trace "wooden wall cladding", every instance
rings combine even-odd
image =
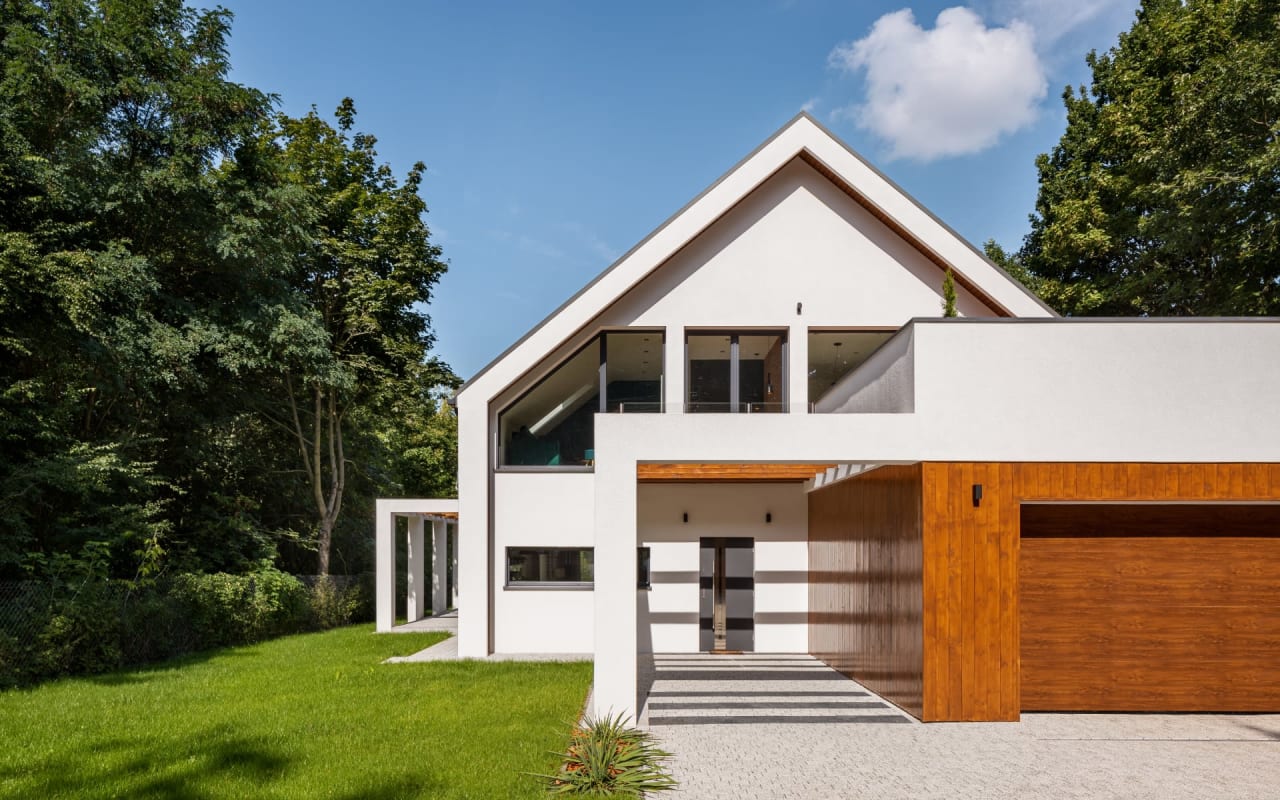
[[[1017,595],[1017,485],[1019,465],[986,463],[927,463],[922,466],[924,510],[924,620],[925,688],[922,719],[926,721],[1003,721],[1019,719]],[[983,485],[981,504],[974,506],[972,486]]]
[[[1020,548],[1038,546],[1037,533],[1023,543],[1021,525],[1023,502],[1099,502],[1280,501],[1280,464],[934,463],[922,464],[924,565],[923,584],[924,720],[1015,720],[1028,705],[1022,696],[1025,686],[1038,691],[1034,670],[1038,644],[1023,643],[1024,621],[1052,613],[1043,608],[1020,610]],[[1197,634],[1203,643],[1233,637],[1248,654],[1263,655],[1247,641],[1276,640],[1259,618],[1243,614],[1215,638]],[[1146,708],[1170,710],[1178,707],[1172,694],[1153,696]],[[1055,569],[1046,561],[1066,554],[1034,554],[1028,568]],[[1229,683],[1260,686],[1246,669]],[[1277,553],[1269,550],[1250,555],[1274,566]],[[1058,708],[1087,708],[1087,700],[1061,700]],[[1214,569],[1246,552],[1222,552]],[[983,501],[973,505],[972,485],[983,484]],[[1198,554],[1205,564],[1215,563],[1212,545]],[[1021,591],[1033,604],[1041,601],[1029,583]],[[1019,665],[1024,659],[1030,672],[1031,684],[1024,682]],[[1202,674],[1203,685],[1213,684],[1213,676]],[[1058,531],[1072,520],[1058,517]],[[1220,698],[1213,705],[1225,711],[1228,707]],[[1268,523],[1254,519],[1254,532]],[[1237,578],[1218,574],[1218,583]],[[1042,701],[1032,696],[1027,699],[1038,708]],[[1160,569],[1175,569],[1171,560]]]
[[[921,465],[882,467],[809,494],[809,608],[810,652],[829,665],[846,674],[918,717],[923,713],[924,669],[921,586],[923,563]]]

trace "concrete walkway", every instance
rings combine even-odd
[[[458,623],[457,610],[455,609],[442,614],[427,617],[411,622],[395,626],[388,632],[393,633],[413,633],[446,631],[456,636]]]
[[[787,798],[975,798],[1006,798],[1200,800],[1207,798],[1275,798],[1280,796],[1280,715],[1031,714],[1018,723],[918,723],[864,688],[806,656],[743,656],[658,656],[642,674],[653,681],[640,718],[675,756],[672,767],[682,789],[672,797],[783,800]]]

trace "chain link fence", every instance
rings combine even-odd
[[[53,597],[52,586],[41,582],[25,581],[21,582],[0,582],[0,633],[21,641],[36,636],[44,629],[51,611]]]

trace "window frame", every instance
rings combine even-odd
[[[806,338],[806,356],[808,360],[805,366],[805,396],[804,406],[807,412],[812,412],[817,400],[811,396],[808,377],[809,371],[812,366],[812,358],[809,339],[811,335],[858,334],[888,334],[884,340],[874,348],[853,368],[849,372],[854,371],[867,361],[895,335],[906,326],[813,326],[805,329],[804,334]]]
[[[507,545],[504,551],[504,590],[570,590],[577,591],[594,589],[594,546],[545,546],[523,545]],[[510,577],[511,571],[510,559],[512,550],[523,551],[587,551],[591,553],[593,578],[589,581],[512,581]]]
[[[690,396],[692,389],[692,366],[690,358],[690,336],[728,336],[730,340],[730,375],[729,379],[730,397],[728,402],[729,410],[723,413],[752,413],[741,411],[740,362],[739,338],[743,336],[780,336],[781,354],[781,374],[779,384],[782,398],[780,404],[782,408],[777,412],[756,412],[761,413],[791,413],[791,404],[789,380],[790,372],[790,329],[786,327],[738,328],[686,328],[684,330],[684,386],[682,402],[685,413],[720,413],[716,412],[689,412]]]
[[[579,464],[535,465],[503,464],[507,449],[502,436],[502,417],[552,377],[560,369],[568,364],[593,345],[597,348],[598,395],[596,413],[607,413],[607,352],[606,335],[611,334],[649,334],[658,336],[660,359],[661,412],[665,414],[666,327],[642,327],[602,328],[597,330],[579,346],[547,368],[540,377],[512,399],[501,406],[491,417],[493,472],[528,473],[590,473],[594,471],[594,466]]]

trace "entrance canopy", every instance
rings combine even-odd
[[[413,499],[396,498],[376,500],[375,557],[376,585],[376,631],[387,632],[394,628],[396,604],[396,517],[407,519],[407,553],[406,616],[409,623],[425,616],[427,592],[427,561],[431,564],[430,576],[431,610],[434,615],[444,613],[449,607],[448,576],[450,568],[448,539],[451,526],[456,537],[458,528],[458,502],[457,498]],[[428,550],[425,528],[429,520],[432,528],[431,544]],[[454,560],[457,550],[455,541]]]

